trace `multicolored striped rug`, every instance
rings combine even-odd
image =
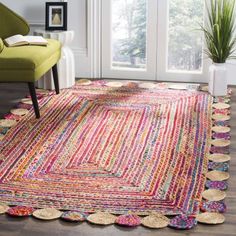
[[[206,92],[182,90],[171,90],[160,84],[156,84],[150,88],[143,86],[138,87],[136,83],[125,83],[121,86],[108,87],[104,81],[96,81],[91,84],[79,83],[71,89],[61,91],[60,95],[56,96],[51,92],[44,94],[39,91],[39,102],[41,109],[41,119],[35,119],[33,110],[26,98],[17,108],[24,109],[30,109],[28,114],[22,117],[14,113],[6,115],[7,120],[19,120],[7,133],[0,143],[0,202],[10,205],[24,205],[36,208],[52,207],[64,210],[78,210],[84,212],[94,212],[103,211],[118,214],[122,214],[130,211],[136,214],[143,215],[158,212],[167,215],[175,215],[179,214],[196,215],[199,211],[206,180],[205,174],[208,170],[208,156],[211,145],[212,107],[213,98]]]

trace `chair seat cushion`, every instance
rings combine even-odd
[[[34,46],[26,45],[28,46],[10,47],[4,47],[4,49],[0,55],[0,81],[11,82],[21,82],[25,81],[32,82],[38,79],[49,70],[51,69],[51,67],[57,63],[60,57],[61,45],[59,41],[51,39],[47,39],[49,44],[46,46]]]

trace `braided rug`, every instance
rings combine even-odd
[[[46,208],[51,207],[63,210],[75,210],[89,213],[103,211],[118,214],[124,214],[130,211],[139,215],[143,215],[157,212],[167,215],[176,215],[181,214],[196,215],[199,211],[206,180],[205,174],[208,170],[208,162],[207,155],[210,150],[212,117],[212,97],[205,92],[195,91],[166,89],[159,86],[150,89],[138,87],[133,84],[125,84],[121,87],[107,87],[104,81],[96,81],[89,85],[78,84],[71,89],[62,90],[59,96],[51,92],[39,95],[41,118],[36,120],[31,104],[20,104],[20,109],[29,107],[29,113],[19,118],[17,115],[7,114],[8,119],[14,119],[19,120],[7,133],[0,143],[0,202],[10,205],[25,205],[37,208]]]

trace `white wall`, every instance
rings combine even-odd
[[[87,77],[90,75],[89,71],[90,65],[87,54],[87,0],[68,0],[68,30],[75,30],[75,37],[74,41],[71,46],[74,52],[76,64],[76,77]],[[44,28],[45,20],[45,2],[48,0],[19,0],[21,1],[13,0],[1,0],[1,2],[25,18],[29,23],[31,27],[32,31],[36,28]]]

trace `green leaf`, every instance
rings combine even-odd
[[[207,21],[205,26],[201,25],[201,30],[204,32],[207,49],[205,50],[205,54],[211,59],[215,62],[220,63],[224,63],[228,59],[235,59],[236,36],[235,37],[236,21],[236,13],[235,8],[236,0],[210,0],[210,5],[208,0],[204,0],[206,1],[206,13],[207,13],[206,17]]]

